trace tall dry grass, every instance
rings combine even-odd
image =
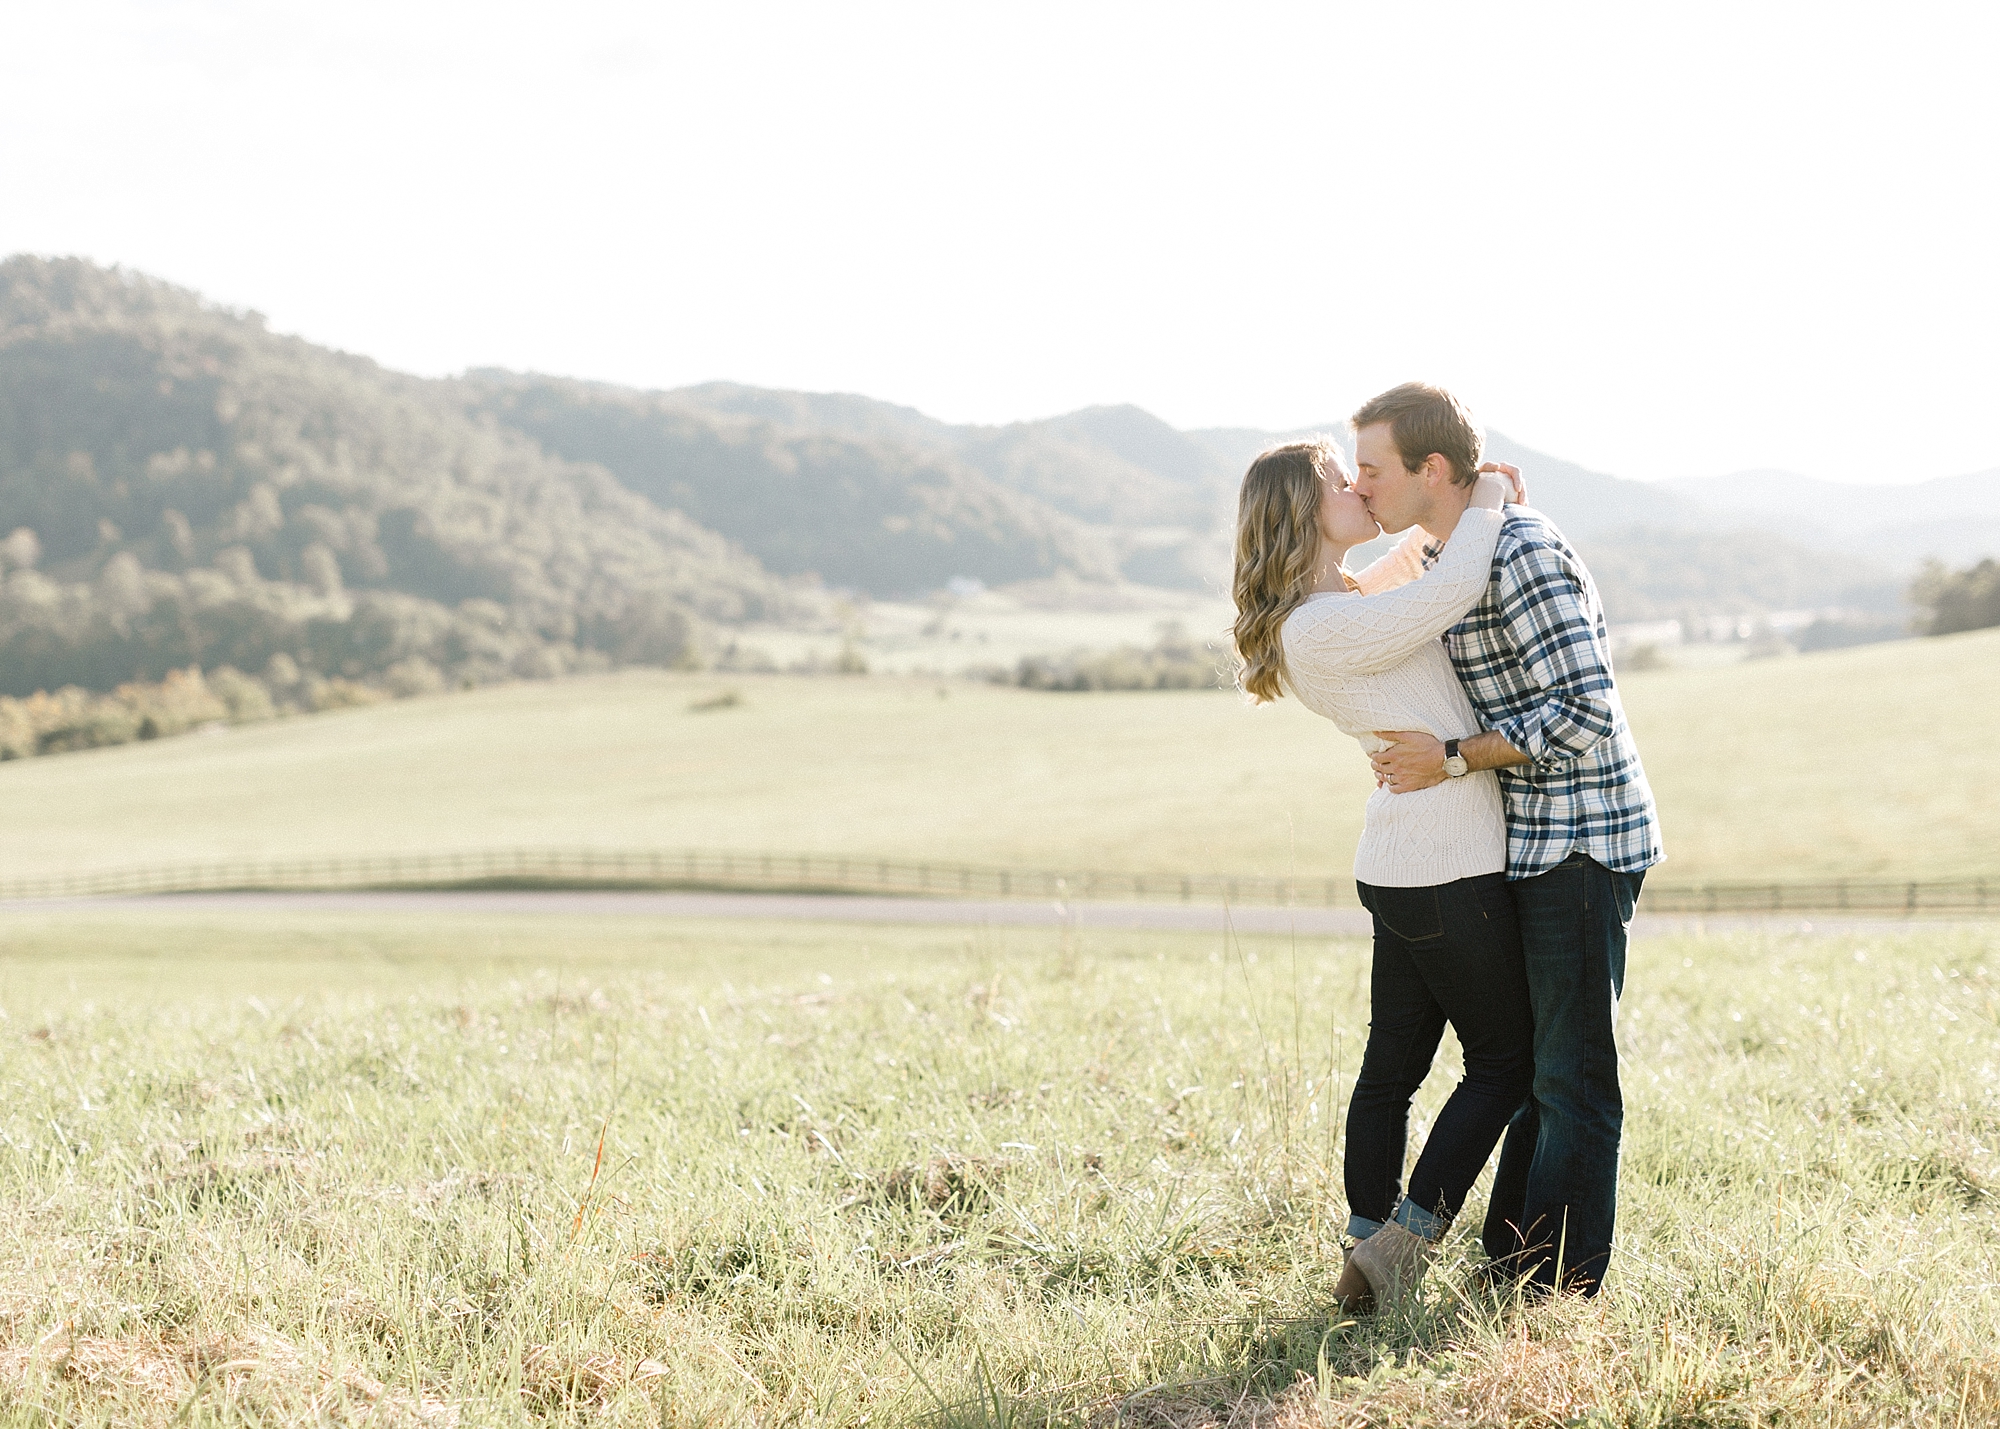
[[[1352,1322],[1329,1312],[1339,1262],[1341,1110],[1365,1031],[1363,949],[1351,942],[554,922],[197,921],[9,918],[0,932],[0,1424],[24,1424],[1885,1425],[2000,1422],[2000,932],[1958,928],[1909,937],[1673,937],[1638,943],[1623,1018],[1628,1126],[1618,1262],[1601,1300],[1526,1307],[1481,1289],[1464,1229],[1414,1308]],[[1444,1067],[1420,1099],[1426,1117],[1449,1083]]]

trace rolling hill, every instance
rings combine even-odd
[[[888,440],[955,456],[999,483],[1087,521],[1110,528],[1177,522],[1205,523],[1213,519],[1217,485],[1235,477],[1205,444],[1132,405],[1094,407],[1052,418],[990,427],[946,424],[909,408],[849,394],[816,394],[758,389],[730,383],[713,383],[659,393],[660,401],[718,415],[759,419],[791,431],[813,431],[862,440]]]
[[[211,306],[183,288],[77,261],[13,258],[0,265],[0,534],[0,693],[19,694],[69,683],[101,688],[191,665],[263,671],[279,656],[303,671],[360,678],[419,662],[437,676],[474,681],[624,662],[676,663],[697,649],[702,623],[803,614],[805,598],[719,535],[624,488],[602,468],[553,458],[524,436],[468,414],[445,386],[384,371],[371,362],[266,332],[260,319]]]
[[[996,584],[1068,573],[1092,581],[1116,577],[1111,549],[1098,535],[1033,497],[994,480],[944,446],[897,435],[925,421],[906,410],[860,400],[727,389],[741,401],[704,407],[682,393],[645,393],[592,383],[489,372],[472,373],[454,387],[474,412],[523,435],[558,457],[598,465],[657,507],[678,512],[736,541],[770,569],[785,575],[809,575],[879,596],[918,595],[962,576]]]
[[[1052,418],[993,427],[945,424],[912,409],[853,395],[783,392],[713,382],[660,394],[656,401],[723,417],[756,418],[797,434],[822,433],[859,441],[889,443],[928,454],[930,461],[973,470],[1001,488],[1076,521],[1117,569],[1108,572],[1102,561],[1072,561],[1069,568],[1175,588],[1213,587],[1217,563],[1227,563],[1226,537],[1237,475],[1207,445],[1134,406],[1094,407]]]

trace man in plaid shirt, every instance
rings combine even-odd
[[[1535,1027],[1535,1089],[1507,1132],[1483,1233],[1488,1257],[1538,1286],[1596,1293],[1612,1248],[1622,1114],[1613,1023],[1624,978],[1627,932],[1645,870],[1664,856],[1657,812],[1615,688],[1602,603],[1586,568],[1558,530],[1536,511],[1514,506],[1503,524],[1487,591],[1444,643],[1484,732],[1446,744],[1424,732],[1383,732],[1393,743],[1374,759],[1378,775],[1394,793],[1410,792],[1480,769],[1496,769],[1505,799],[1508,837],[1507,870],[1517,909]],[[1471,485],[1484,440],[1463,405],[1442,389],[1412,382],[1380,395],[1354,414],[1359,473],[1354,484],[1386,531],[1406,530],[1441,493],[1440,481]]]

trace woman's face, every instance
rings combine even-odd
[[[1345,550],[1372,540],[1380,534],[1380,527],[1370,515],[1361,497],[1353,490],[1348,476],[1341,467],[1329,463],[1322,479],[1322,495],[1318,523],[1322,539],[1329,544]]]

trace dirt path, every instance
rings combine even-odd
[[[1365,936],[1370,930],[1369,915],[1357,908],[1282,908],[1111,902],[965,901],[824,894],[769,894],[698,892],[491,891],[479,892],[377,891],[373,892],[249,892],[152,895],[118,898],[39,900],[0,903],[0,917],[70,911],[291,912],[597,916],[963,925],[1075,927],[1215,933],[1229,926],[1243,933]],[[1636,936],[1698,932],[1753,931],[1777,934],[1892,933],[1951,927],[1947,920],[1839,917],[1811,919],[1798,915],[1708,917],[1642,914],[1633,925]]]

